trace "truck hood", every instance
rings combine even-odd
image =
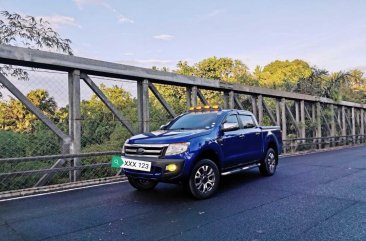
[[[206,135],[212,131],[210,130],[200,129],[198,130],[160,130],[148,133],[145,133],[134,136],[130,138],[128,143],[131,144],[167,144],[180,142],[184,142],[188,141],[192,138],[200,136]]]

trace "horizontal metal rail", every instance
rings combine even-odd
[[[178,114],[164,98],[163,93],[155,87],[154,83],[166,85],[185,87],[186,107],[196,106],[199,100],[204,104],[208,104],[209,100],[203,95],[207,93],[201,90],[212,90],[224,96],[224,108],[250,108],[261,124],[270,121],[274,124],[281,126],[283,145],[285,152],[296,152],[304,150],[320,149],[345,145],[352,145],[366,142],[365,128],[366,122],[365,110],[366,104],[362,104],[344,101],[335,101],[331,99],[321,97],[244,85],[227,83],[220,80],[207,79],[167,72],[78,57],[55,53],[10,46],[0,45],[0,63],[24,67],[39,68],[67,72],[68,76],[69,118],[69,133],[62,134],[56,125],[39,111],[4,75],[0,79],[0,83],[20,100],[25,106],[48,126],[62,141],[62,146],[59,155],[54,155],[0,158],[0,178],[0,190],[6,190],[45,185],[57,182],[77,182],[82,180],[82,174],[86,178],[120,175],[120,171],[107,168],[110,164],[105,162],[108,156],[121,154],[121,150],[98,152],[81,153],[81,143],[80,78],[85,80],[86,84],[91,88],[114,115],[127,129],[132,134],[144,132],[149,132],[151,123],[161,123],[150,117],[149,89],[172,118]],[[137,85],[137,121],[138,127],[136,131],[132,128],[132,124],[122,114],[91,79],[95,76],[116,78],[122,80],[134,80]],[[53,174],[68,172],[68,177],[61,177]],[[84,158],[92,159],[99,156],[93,160],[94,164],[88,164],[88,160],[80,161]],[[43,175],[37,182],[37,176],[31,175]],[[243,95],[252,97],[242,99]],[[300,138],[287,139],[291,136]],[[329,111],[330,116],[326,115]]]
[[[283,141],[283,146],[284,152],[288,152],[291,153],[300,151],[304,150],[303,148],[312,149],[310,150],[317,149],[323,149],[328,147],[345,146],[352,144],[359,144],[366,143],[366,135],[348,135],[344,136],[323,137],[311,138],[296,138]]]
[[[74,158],[84,158],[102,156],[120,155],[122,151],[106,151],[102,152],[94,152],[75,154],[68,154],[50,155],[38,156],[26,157],[4,158],[0,158],[0,163],[10,163],[38,161],[44,161],[61,159],[70,160]],[[307,141],[311,141],[316,144],[320,144],[317,142],[320,140],[334,140],[333,142],[337,142],[335,140],[344,139],[352,139],[362,138],[366,141],[366,135],[346,135],[344,136],[335,136],[325,137],[303,138],[295,138],[291,139],[283,140],[284,146],[287,143],[302,142]]]
[[[106,163],[102,163],[90,164],[74,167],[64,167],[60,168],[42,169],[37,170],[17,171],[5,173],[0,173],[0,178],[5,176],[10,177],[20,175],[26,176],[40,174],[53,173],[70,171],[75,170],[82,170],[88,168],[93,168],[110,167],[112,163],[108,162]],[[43,156],[35,157],[27,158],[27,161],[37,161],[41,160],[58,159],[54,157],[56,157],[64,159],[71,159],[75,157],[85,157],[100,156],[116,154],[121,153],[116,151],[117,152],[109,152],[91,153],[87,153],[71,155],[61,155]],[[331,139],[335,139],[335,137],[319,137],[321,138],[297,138],[284,141],[287,142],[292,142],[308,140],[318,140]],[[330,144],[328,143],[318,142],[300,143],[302,142],[296,144],[296,146],[313,145],[326,144]],[[355,136],[340,136],[336,137],[340,139],[344,138],[348,138],[357,137],[366,137],[366,135],[357,135]],[[285,147],[292,147],[292,144],[284,144]],[[332,143],[336,143],[338,141],[332,141]]]
[[[303,100],[313,102],[320,102],[330,104],[361,108],[365,109],[366,105],[362,104],[345,101],[337,101],[327,98],[295,93],[250,86],[244,86],[240,84],[234,84],[224,83],[218,80],[206,79],[190,76],[181,75],[169,72],[160,71],[144,68],[114,63],[67,55],[25,48],[4,45],[0,45],[0,63],[54,70],[65,71],[72,71],[77,69],[86,74],[140,81],[146,79],[157,83],[181,86],[196,86],[205,89],[209,89],[221,91],[233,91],[244,94],[253,94],[276,98],[283,98],[295,100]]]
[[[98,168],[102,167],[111,166],[111,163],[109,162],[107,163],[101,163],[84,165],[80,166],[70,167],[57,168],[43,169],[35,170],[19,171],[4,173],[0,173],[0,178],[4,176],[15,176],[19,175],[26,176],[38,174],[53,173],[60,172],[64,172],[74,170],[82,170],[88,168]]]
[[[116,155],[121,154],[121,151],[106,151],[104,152],[94,152],[75,154],[70,154],[50,155],[39,156],[25,157],[5,158],[0,158],[0,163],[17,162],[37,161],[46,160],[66,159],[81,158],[92,157],[99,156],[103,156]]]
[[[293,138],[285,140],[282,141],[285,142],[290,142],[299,141],[316,140],[327,139],[346,138],[361,137],[365,137],[366,139],[366,135],[345,135],[343,136],[333,136],[321,137],[305,138]]]

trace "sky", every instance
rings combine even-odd
[[[145,67],[156,66],[174,68],[179,60],[186,60],[191,64],[212,56],[240,59],[252,70],[258,65],[263,66],[277,59],[283,60],[302,59],[318,67],[334,71],[356,68],[366,70],[366,1],[358,0],[251,0],[227,0],[223,1],[209,0],[192,1],[154,0],[52,0],[0,0],[0,9],[47,19],[62,37],[71,39],[74,53],[78,56]]]

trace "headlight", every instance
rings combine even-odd
[[[184,152],[187,151],[188,148],[190,143],[189,142],[185,142],[183,143],[179,143],[169,144],[169,145],[165,153],[166,156],[172,155],[176,155]]]
[[[129,139],[127,139],[124,144],[122,148],[122,154],[125,154],[125,145],[128,143]]]

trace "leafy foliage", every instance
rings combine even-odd
[[[311,66],[306,61],[298,59],[292,60],[276,60],[263,67],[257,66],[252,73],[241,60],[229,58],[220,58],[214,56],[202,60],[192,65],[185,61],[178,61],[176,69],[172,71],[179,74],[217,80],[228,83],[265,87],[331,98],[338,101],[343,100],[365,102],[366,80],[362,71],[358,70],[330,73],[326,70]],[[17,156],[53,154],[59,152],[60,148],[59,140],[30,112],[18,100],[12,99],[5,101],[0,99],[0,155],[8,157],[16,155]],[[0,44],[20,46],[37,49],[44,49],[72,55],[71,41],[60,37],[58,33],[52,29],[49,23],[43,19],[1,11],[0,16]],[[90,151],[114,150],[119,149],[129,134],[126,130],[95,94],[88,100],[83,100],[81,104],[82,132],[82,151]],[[59,108],[53,97],[52,98],[46,90],[39,89],[31,91],[27,95],[28,99],[63,130],[67,132],[68,124],[68,107]],[[109,87],[101,85],[102,91],[123,114],[128,119],[136,130],[138,126],[137,113],[137,100],[127,91],[117,86]],[[156,88],[178,114],[185,111],[187,99],[185,87],[180,87],[156,84]],[[172,119],[157,100],[151,93],[150,103],[151,129],[155,129]],[[25,80],[29,78],[28,73],[21,69],[14,68],[8,65],[2,65],[0,70],[2,74]],[[223,104],[222,93],[205,90],[201,91],[210,104]],[[245,108],[251,109],[251,104],[248,98],[241,96],[240,99]],[[162,67],[161,71],[171,71],[167,68]],[[268,100],[269,105],[275,105]],[[14,143],[9,146],[5,143]]]
[[[0,129],[8,130],[12,130],[18,132],[28,132],[32,130],[33,124],[37,118],[18,100],[12,98],[9,102],[0,101],[0,112],[1,110],[0,119]],[[57,105],[53,97],[50,97],[48,91],[40,89],[30,91],[27,95],[27,98],[47,116],[53,119],[57,119],[56,115]]]
[[[186,61],[182,61],[178,62],[177,67],[176,73],[186,75],[190,75],[210,79],[223,80],[221,81],[232,83],[245,83],[249,80],[251,75],[249,71],[247,66],[241,61],[236,59],[226,58],[218,58],[214,56],[203,60],[193,65],[194,66],[189,66]]]
[[[299,80],[303,80],[309,78],[312,74],[312,70],[309,65],[306,61],[295,59],[297,60],[289,61],[287,60],[283,61],[277,60],[265,66],[262,71],[259,67],[256,69],[255,73],[260,85],[265,87],[285,90],[292,91],[293,89],[299,81]]]
[[[83,120],[82,137],[82,147],[86,147],[90,145],[101,145],[109,141],[116,128],[121,125],[115,118],[115,117],[99,98],[95,95],[93,95],[90,100],[84,100],[81,104],[81,115]],[[99,86],[103,92],[112,103],[118,109],[129,119],[133,121],[137,118],[136,115],[137,111],[135,102],[130,93],[117,86],[109,87],[109,88],[104,85]],[[124,129],[124,136],[126,136],[128,132]],[[111,146],[111,143],[107,144]]]
[[[0,11],[0,44],[31,48],[34,49],[42,49],[50,51],[54,51],[71,55],[74,55],[71,46],[71,39],[63,38],[51,27],[49,22],[41,18],[38,19],[31,16],[25,16],[15,13],[10,13],[7,11]],[[18,68],[14,68],[10,65],[0,65],[0,72],[6,76],[11,76],[21,80],[29,80],[29,75],[25,70]],[[0,96],[1,98],[1,91]]]
[[[0,20],[0,44],[27,47],[35,49],[43,49],[54,50],[71,55],[73,54],[72,50],[70,46],[72,40],[61,38],[57,32],[52,29],[49,23],[45,20],[41,18],[37,19],[31,16],[22,16],[16,13],[10,13],[7,11],[1,11],[0,14],[2,17]]]

